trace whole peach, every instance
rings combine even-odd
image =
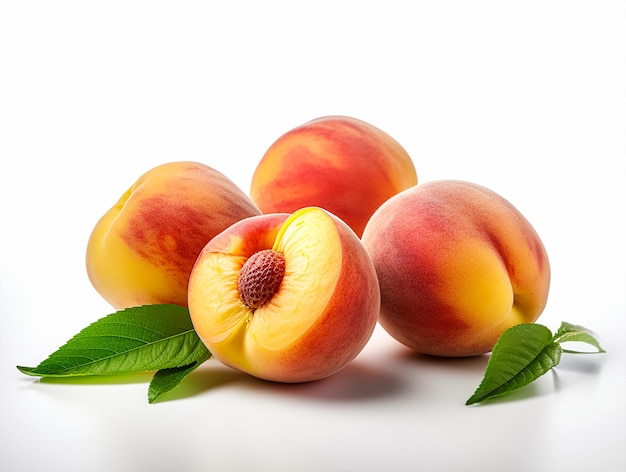
[[[376,325],[380,304],[380,292],[375,270],[365,249],[352,230],[340,219],[320,208],[308,207],[291,214],[268,214],[247,219],[233,225],[210,241],[199,256],[191,274],[189,286],[189,309],[196,332],[216,358],[225,364],[262,379],[283,382],[303,382],[321,379],[338,371],[350,362],[366,345]]]
[[[328,116],[313,120],[295,128],[278,138],[265,153],[253,174],[250,193],[252,199],[264,213],[283,212],[290,213],[305,206],[318,206],[328,210],[343,220],[360,236],[370,216],[383,202],[400,191],[417,184],[417,175],[411,158],[402,146],[389,135],[369,123],[347,116]]]
[[[491,190],[469,182],[445,180],[425,183],[404,191],[384,203],[374,214],[365,229],[362,240],[376,267],[382,294],[380,323],[396,340],[421,353],[442,356],[470,356],[489,352],[504,330],[516,324],[535,322],[546,305],[550,281],[550,268],[546,251],[538,235],[526,218],[509,202]]]
[[[187,306],[188,278],[196,258],[209,240],[230,225],[244,218],[259,215],[260,211],[243,191],[224,175],[210,167],[196,162],[171,162],[156,167],[143,174],[102,217],[95,226],[89,238],[86,254],[87,273],[94,288],[116,309],[148,304],[169,303]]]

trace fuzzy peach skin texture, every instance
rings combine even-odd
[[[396,340],[421,353],[442,356],[470,356],[489,352],[504,330],[516,324],[534,322],[543,311],[547,301],[550,282],[550,267],[546,251],[537,233],[523,215],[509,202],[489,189],[469,182],[446,180],[420,184],[397,195],[381,206],[372,217],[364,232],[362,240],[376,266],[382,293],[380,323]]]
[[[256,168],[251,182],[250,193],[252,199],[264,213],[283,212],[290,213],[307,206],[319,206],[333,213],[344,221],[360,236],[370,216],[383,202],[400,191],[417,184],[417,174],[411,158],[402,146],[389,135],[373,125],[349,116],[327,116],[310,121],[289,131],[277,139],[265,153]]]
[[[380,305],[380,291],[374,267],[359,239],[340,219],[322,209],[308,207],[291,214],[271,214],[250,218],[235,224],[210,241],[197,260],[191,275],[189,287],[189,309],[195,329],[213,355],[224,364],[265,380],[284,382],[303,382],[321,379],[340,370],[359,354],[369,339],[376,324]],[[260,307],[252,308],[243,302],[239,289],[239,277],[248,259],[255,254],[270,249],[284,256],[285,267],[282,281],[267,303]]]
[[[116,309],[147,304],[170,303],[187,306],[187,289],[189,274],[198,255],[209,240],[232,224],[244,218],[259,215],[260,211],[243,191],[224,175],[210,167],[197,162],[171,162],[156,167],[143,174],[102,217],[95,226],[89,239],[86,254],[86,265],[89,278],[96,290]]]

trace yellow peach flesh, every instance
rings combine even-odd
[[[283,280],[278,290],[267,304],[254,310],[244,304],[239,296],[237,283],[240,271],[246,261],[246,257],[216,252],[202,259],[202,271],[195,271],[190,290],[203,292],[194,297],[194,311],[206,314],[200,323],[196,321],[196,329],[201,337],[209,344],[222,343],[220,350],[222,362],[233,365],[247,365],[255,357],[249,353],[251,349],[260,347],[269,350],[282,350],[305,333],[323,312],[334,292],[341,268],[341,246],[333,221],[320,209],[304,209],[293,214],[285,221],[273,242],[272,249],[285,255],[286,265]],[[237,245],[233,244],[230,249],[237,254]]]
[[[281,229],[274,245],[274,250],[284,253],[287,263],[283,280],[280,288],[269,303],[255,311],[249,327],[259,345],[267,349],[282,349],[303,334],[320,315],[327,305],[333,293],[339,276],[341,264],[341,245],[333,222],[326,214],[316,209],[305,209],[290,216]],[[289,312],[298,316],[284,317],[286,306],[290,307]]]

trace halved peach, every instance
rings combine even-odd
[[[377,277],[372,262],[356,234],[339,218],[317,207],[307,207],[290,214],[271,214],[252,217],[236,223],[212,239],[202,251],[191,273],[188,296],[190,314],[197,333],[215,357],[225,364],[262,379],[285,382],[301,382],[321,379],[338,371],[358,355],[369,339],[376,324],[380,305],[380,293]]]

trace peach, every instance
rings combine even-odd
[[[446,180],[423,183],[400,193],[383,204],[373,215],[365,229],[362,240],[375,265],[381,288],[381,303],[380,324],[394,338],[417,352],[440,356],[470,356],[489,352],[505,329],[520,323],[532,323],[539,317],[546,305],[550,281],[550,268],[546,251],[538,235],[526,218],[509,202],[489,189],[469,182]]]
[[[245,193],[224,175],[208,166],[194,162],[171,162],[156,167],[143,174],[98,221],[89,238],[86,254],[87,273],[94,288],[116,309],[149,304],[168,303],[186,306],[188,278],[196,258],[208,241],[224,229],[243,218],[259,215],[260,211]]]
[[[321,379],[340,370],[359,354],[369,339],[376,325],[380,304],[380,293],[376,273],[367,252],[352,230],[337,217],[318,207],[306,207],[291,214],[268,214],[247,219],[233,225],[210,241],[202,251],[192,271],[189,286],[189,310],[196,331],[213,355],[224,364],[262,379],[283,382],[303,382]]]
[[[322,207],[342,219],[360,236],[370,216],[382,203],[395,194],[417,183],[417,175],[411,158],[402,146],[389,135],[369,123],[348,116],[330,116],[319,118],[301,125],[279,137],[267,150],[258,164],[253,175],[250,188],[250,197],[264,213],[281,212],[291,213],[303,207],[312,206]]]

